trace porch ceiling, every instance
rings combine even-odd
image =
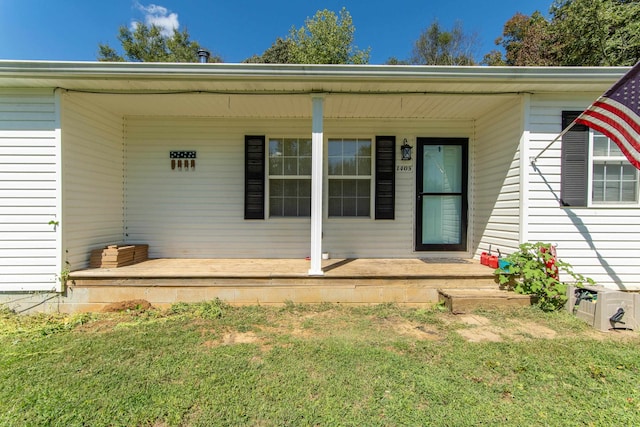
[[[203,93],[152,95],[71,93],[71,96],[84,98],[93,104],[98,105],[116,114],[124,116],[170,116],[236,118],[311,118],[311,96],[307,94],[294,95],[290,94],[252,95],[224,94],[207,94]],[[324,118],[436,119],[468,120],[477,118],[491,111],[507,100],[519,96],[514,94],[507,95],[439,94],[417,95],[381,94],[326,94],[325,100]]]

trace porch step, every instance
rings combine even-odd
[[[493,288],[478,288],[438,289],[438,300],[453,313],[462,313],[481,308],[488,309],[529,306],[532,302],[532,297],[529,295],[523,295],[510,291]]]

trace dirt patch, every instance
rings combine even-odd
[[[134,300],[129,300],[112,303],[104,307],[102,311],[105,312],[113,312],[136,311],[145,311],[151,309],[152,305],[148,301],[141,299],[136,299]]]
[[[406,336],[419,340],[438,340],[443,339],[436,327],[430,325],[416,324],[405,320],[401,318],[394,318],[384,319],[387,327],[393,330],[394,333],[399,335]]]
[[[113,330],[117,325],[121,323],[121,319],[113,318],[107,318],[93,321],[83,324],[77,327],[76,330],[80,332],[87,332],[96,333],[109,332]]]
[[[258,342],[259,338],[252,332],[230,332],[223,335],[222,340],[222,345],[245,344],[250,344]]]
[[[269,351],[272,347],[263,337],[260,337],[253,332],[242,332],[233,331],[226,333],[218,340],[205,340],[202,345],[208,348],[213,348],[222,345],[251,344],[258,344],[263,352]]]
[[[457,330],[457,333],[470,342],[500,342],[504,339],[502,335],[497,331],[490,327],[480,327],[476,328],[473,328]]]
[[[513,330],[516,334],[513,338],[517,338],[517,334],[524,337],[540,338],[545,339],[553,339],[557,337],[557,332],[551,329],[541,325],[534,322],[521,322],[516,324]]]
[[[475,314],[460,315],[457,320],[468,327],[456,331],[469,342],[500,342],[506,339],[512,340],[537,339],[553,339],[557,337],[557,332],[547,327],[534,322],[518,322],[505,326],[499,326],[492,324],[491,320],[483,316]]]
[[[479,315],[469,314],[464,315],[460,315],[458,318],[459,321],[467,325],[479,326],[483,326],[490,325],[491,321],[487,318],[483,316]]]
[[[285,335],[298,339],[307,340],[319,339],[331,336],[355,340],[366,339],[368,327],[375,329],[374,335],[381,337],[404,337],[417,341],[422,340],[437,341],[445,339],[452,330],[468,342],[491,342],[557,339],[576,335],[603,340],[635,340],[639,338],[636,331],[619,331],[601,332],[589,328],[578,331],[556,327],[552,330],[546,322],[528,319],[522,319],[506,314],[502,317],[497,317],[491,313],[470,313],[462,314],[440,313],[437,320],[432,323],[419,322],[407,319],[400,315],[391,315],[387,317],[380,317],[373,315],[361,317],[337,310],[327,310],[318,312],[295,311],[290,313],[277,312],[270,316],[267,325],[260,325],[256,332],[221,331],[214,329],[206,322],[202,321],[200,331],[202,345],[208,348],[224,345],[247,344],[257,344],[262,351],[267,351],[274,346],[273,337]],[[104,308],[104,312],[126,312],[136,316],[140,313],[153,308],[148,301],[140,299],[116,302]],[[118,321],[106,320],[91,323],[85,329],[95,331],[110,330]]]

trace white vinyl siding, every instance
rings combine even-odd
[[[262,220],[244,220],[244,135],[263,135],[290,138],[312,133],[308,120],[248,120],[192,118],[161,118],[129,117],[126,122],[125,133],[126,166],[125,173],[125,224],[127,241],[134,243],[149,243],[150,257],[201,258],[303,258],[309,254],[309,218],[278,218]],[[170,169],[169,151],[197,151],[196,170],[183,171]]]
[[[258,221],[243,220],[244,186],[244,135],[266,135],[267,141],[271,138],[295,138],[311,134],[310,123],[307,119],[249,119],[167,118],[127,117],[125,128],[125,217],[126,241],[134,243],[148,243],[151,257],[210,258],[299,258],[309,255],[310,241],[309,218],[269,218]],[[411,166],[411,170],[396,173],[396,219],[388,221],[377,221],[371,218],[328,218],[327,204],[328,196],[325,191],[324,233],[323,248],[335,257],[414,257],[415,167],[413,162],[396,162],[400,166]],[[326,119],[324,127],[325,137],[356,138],[368,137],[373,141],[376,135],[395,135],[415,141],[415,136],[471,137],[473,130],[471,121],[367,120],[342,120]],[[169,152],[177,150],[197,151],[197,168],[192,171],[171,170]]]
[[[63,94],[62,100],[63,180],[63,239],[66,259],[72,271],[88,267],[91,250],[110,244],[118,244],[124,242],[124,215],[123,192],[124,157],[123,146],[123,119],[74,94]]]
[[[59,221],[58,200],[59,166],[59,125],[57,105],[53,89],[42,90],[0,89],[0,291],[49,291],[58,289],[57,275],[60,270],[60,248],[59,229],[49,225],[49,221]]]
[[[473,136],[473,121],[437,120],[395,120],[391,119],[363,120],[326,120],[324,133],[329,139],[333,137],[348,138],[362,138],[369,135],[375,145],[375,135],[396,135],[395,220],[377,220],[373,218],[349,218],[331,217],[326,219],[329,212],[325,212],[323,250],[330,253],[332,257],[368,257],[372,258],[381,257],[424,257],[434,254],[430,252],[415,252],[416,175],[415,149],[417,137],[452,137],[469,138],[471,143]],[[400,161],[400,143],[405,137],[414,148],[412,161]]]
[[[477,120],[474,149],[471,154],[472,166],[473,233],[476,252],[474,256],[479,257],[480,252],[489,250],[489,244],[494,251],[499,249],[504,253],[510,253],[517,250],[521,240],[520,229],[520,150],[519,145],[523,132],[523,111],[521,98],[506,99],[500,109],[489,112]]]
[[[640,256],[640,210],[637,206],[617,207],[563,208],[559,207],[560,180],[560,152],[561,144],[558,140],[536,162],[538,172],[529,167],[529,229],[528,240],[558,243],[558,257],[571,264],[576,271],[594,279],[598,283],[606,286],[633,289],[640,289],[640,272],[637,267]],[[545,148],[561,131],[561,111],[581,111],[601,94],[585,94],[578,99],[568,96],[562,99],[548,95],[540,95],[532,96],[531,118],[531,155],[534,156]]]

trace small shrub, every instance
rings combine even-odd
[[[496,273],[500,285],[507,286],[517,292],[523,294],[534,295],[537,299],[537,305],[545,311],[551,311],[563,308],[567,300],[567,284],[559,280],[560,272],[574,278],[574,285],[581,287],[586,283],[593,284],[593,280],[576,273],[572,269],[571,265],[558,259],[554,259],[551,244],[538,242],[521,244],[518,251],[509,255],[504,259],[508,264],[508,270],[496,269]]]
[[[223,317],[224,312],[229,308],[228,304],[216,297],[214,300],[206,301],[195,303],[186,303],[180,302],[172,305],[169,311],[171,314],[186,315],[204,319],[215,319]]]

